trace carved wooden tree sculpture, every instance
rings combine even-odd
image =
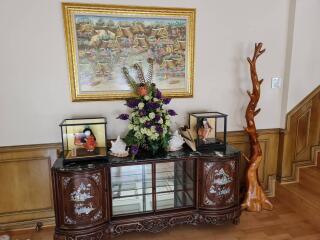
[[[258,135],[256,129],[254,118],[260,111],[261,109],[255,110],[260,97],[260,86],[264,79],[258,80],[258,76],[256,70],[256,61],[260,55],[264,53],[265,49],[262,50],[262,43],[258,43],[260,44],[255,44],[255,50],[252,59],[247,58],[250,66],[250,71],[252,83],[252,92],[247,91],[250,98],[250,101],[247,107],[246,112],[246,118],[247,126],[245,129],[249,136],[250,146],[250,159],[245,157],[249,163],[249,167],[247,171],[247,181],[248,187],[244,203],[242,205],[243,208],[249,211],[257,212],[263,209],[272,210],[273,207],[271,203],[266,197],[263,191],[260,183],[258,177],[258,170],[262,157],[262,152],[260,144],[258,140]]]

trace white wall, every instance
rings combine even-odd
[[[246,57],[251,55],[255,41],[262,41],[267,49],[266,53],[259,59],[258,71],[265,80],[262,89],[262,95],[260,103],[262,110],[257,119],[257,128],[275,128],[280,127],[280,120],[282,93],[279,89],[271,89],[270,80],[273,75],[283,77],[285,69],[286,48],[289,10],[289,0],[221,0],[153,0],[119,0],[115,1],[107,0],[95,0],[96,3],[166,6],[177,7],[193,7],[197,9],[195,75],[195,87],[194,98],[184,99],[174,99],[171,105],[180,115],[173,120],[179,125],[186,124],[187,112],[198,110],[218,110],[229,114],[229,121],[228,130],[240,130],[245,123],[244,118],[244,108],[248,101],[248,97],[245,92],[251,85]],[[119,134],[125,135],[126,123],[116,119],[116,115],[127,110],[122,101],[73,103],[70,99],[69,84],[61,6],[61,2],[57,0],[40,0],[24,1],[2,0],[0,4],[0,27],[1,31],[0,78],[1,83],[0,94],[0,146],[43,143],[60,142],[60,134],[58,125],[62,119],[73,116],[104,115],[108,118],[108,137],[113,138]],[[88,0],[84,2],[94,2]]]
[[[320,6],[320,0],[296,0],[294,23],[292,41],[292,55],[290,61],[290,65],[288,89],[287,108],[285,112],[289,111],[300,102],[300,101],[320,84]]]

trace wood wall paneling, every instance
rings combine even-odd
[[[319,86],[304,99],[293,109],[287,114],[286,121],[286,129],[282,130],[280,134],[278,166],[278,170],[277,177],[281,183],[288,183],[298,181],[299,172],[299,168],[302,167],[312,166],[316,164],[317,157],[312,153],[320,147],[320,86]]]
[[[265,191],[268,196],[274,196],[275,190],[275,182],[277,171],[278,148],[279,142],[279,129],[267,129],[265,130],[258,130],[260,145],[261,143],[262,155],[262,160],[259,169],[259,179]],[[245,132],[241,131],[237,132],[228,132],[227,139],[228,143],[235,146],[242,151],[245,155],[249,156],[250,152],[250,147],[249,140]],[[247,167],[246,160],[242,157],[241,164],[241,173],[244,175],[240,178],[245,180],[244,176],[246,167]]]
[[[36,222],[40,221],[50,225],[54,223],[53,203],[51,181],[51,166],[56,158],[56,153],[59,145],[55,144],[44,144],[42,145],[25,146],[15,147],[4,147],[0,148],[0,180],[1,184],[0,193],[0,231],[16,228],[24,228],[35,227]]]
[[[301,116],[298,117],[296,129],[296,147],[295,145],[296,151],[296,158],[300,158],[304,151],[305,152],[309,152],[307,148],[308,144],[310,129],[310,121],[311,113],[311,109],[310,107],[307,111],[303,112]]]

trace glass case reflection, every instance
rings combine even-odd
[[[128,214],[134,214],[150,212],[160,210],[169,210],[175,208],[192,207],[194,204],[194,183],[195,165],[193,160],[179,160],[181,161],[159,163],[138,165],[131,166],[113,167],[111,169],[112,199],[112,204],[113,216]],[[152,202],[154,198],[156,202]]]
[[[117,215],[137,213],[141,213],[145,212],[152,211],[152,171],[151,164],[145,164],[143,165],[125,166],[119,167],[115,167],[111,168],[112,195],[112,206],[113,216]]]
[[[194,161],[175,161],[177,162],[157,163],[156,166],[156,209],[159,210],[164,209],[179,208],[184,207],[193,206],[194,178]]]

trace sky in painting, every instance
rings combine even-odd
[[[75,15],[76,23],[84,21],[90,19],[94,24],[100,20],[98,19],[102,19],[105,21],[111,20],[116,24],[120,22],[130,22],[128,23],[134,22],[138,22],[136,21],[143,22],[146,26],[149,25],[157,24],[164,25],[172,24],[174,23],[180,25],[184,25],[187,23],[186,19],[174,18],[164,18],[166,17],[160,18],[156,18],[152,17],[148,18],[136,17],[117,17],[110,15],[103,15],[99,16],[95,15]]]

